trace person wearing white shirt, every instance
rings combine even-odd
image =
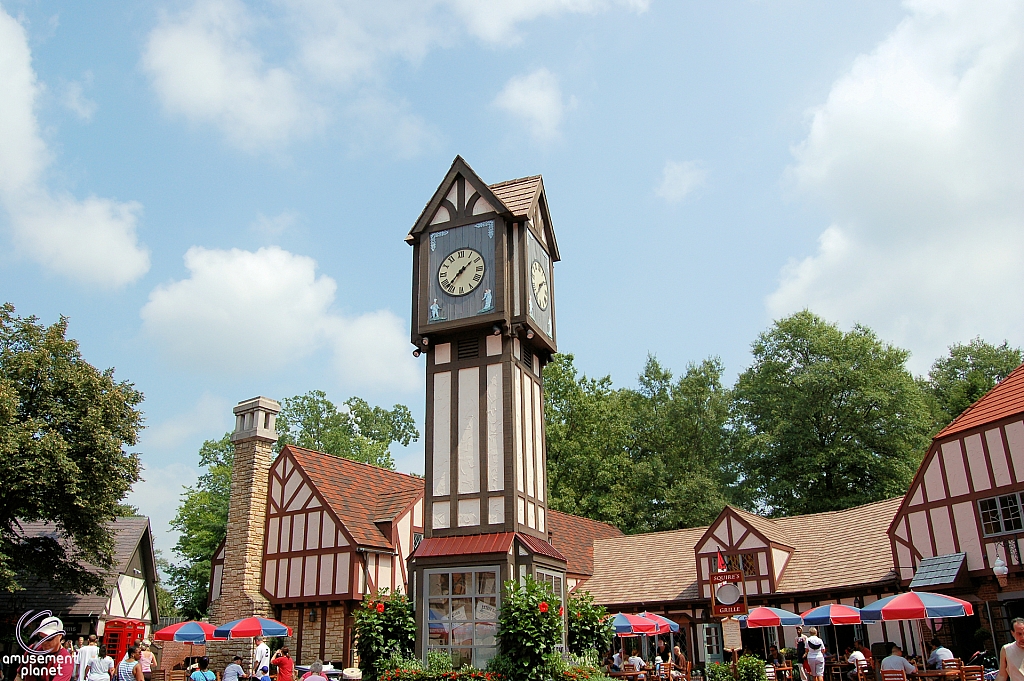
[[[917,670],[913,664],[904,658],[902,650],[896,644],[891,644],[890,654],[880,662],[880,670],[903,670],[908,676],[916,674]]]
[[[78,670],[78,681],[85,681],[89,671],[89,662],[99,656],[99,648],[97,642],[97,636],[94,634],[89,636],[88,644],[81,647],[76,654],[76,663]]]
[[[926,665],[929,669],[940,669],[942,666],[942,661],[954,659],[953,653],[947,648],[943,646],[940,641],[933,639],[930,644],[931,652],[927,660]]]
[[[638,654],[638,650],[634,649],[631,657],[627,661],[628,664],[633,664],[636,671],[642,671],[645,667],[645,661]],[[641,674],[636,678],[641,680],[645,679],[645,675]]]
[[[259,670],[266,665],[269,669],[270,661],[270,651],[269,647],[264,641],[262,636],[257,636],[255,640],[257,644],[253,657],[253,664],[252,668],[254,676],[258,676]]]
[[[857,680],[858,667],[861,662],[866,662],[866,658],[862,652],[851,647],[847,647],[845,651],[847,655],[847,662],[853,665],[853,669],[847,673],[847,678],[851,681]]]

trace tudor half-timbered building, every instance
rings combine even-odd
[[[888,530],[896,570],[902,585],[917,589],[934,589],[972,599],[984,619],[991,618],[990,628],[997,642],[1009,632],[1009,618],[1024,615],[1024,560],[1022,556],[1024,526],[1024,366],[1019,367],[935,436]]]

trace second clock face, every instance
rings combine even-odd
[[[547,310],[549,299],[549,290],[544,266],[537,260],[533,260],[531,267],[531,282],[534,295],[538,305],[541,310]]]
[[[483,256],[475,250],[470,248],[465,248],[454,251],[445,257],[438,269],[438,281],[442,289],[451,296],[464,296],[474,291],[482,282],[486,272],[486,266]]]

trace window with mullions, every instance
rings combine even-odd
[[[746,553],[744,554],[732,554],[723,556],[726,565],[724,571],[729,572],[737,572],[742,571],[746,577],[756,577],[760,574],[759,569],[757,553]],[[717,560],[717,555],[709,558],[711,568],[711,572],[719,572]]]
[[[427,571],[426,607],[429,651],[443,651],[451,654],[456,670],[466,663],[482,669],[495,653],[499,600],[499,569],[495,567],[469,568],[458,571]]]
[[[1019,499],[1017,494],[1010,494],[978,501],[984,534],[987,536],[1019,531],[1024,529],[1024,521],[1022,517]]]

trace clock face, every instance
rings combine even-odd
[[[442,289],[448,294],[455,297],[467,295],[475,290],[483,280],[486,273],[486,266],[483,256],[477,251],[471,248],[463,248],[452,252],[445,257],[438,269],[438,281]]]
[[[531,281],[533,293],[539,307],[542,311],[547,309],[550,295],[546,273],[544,267],[539,260],[533,260],[531,267]]]

